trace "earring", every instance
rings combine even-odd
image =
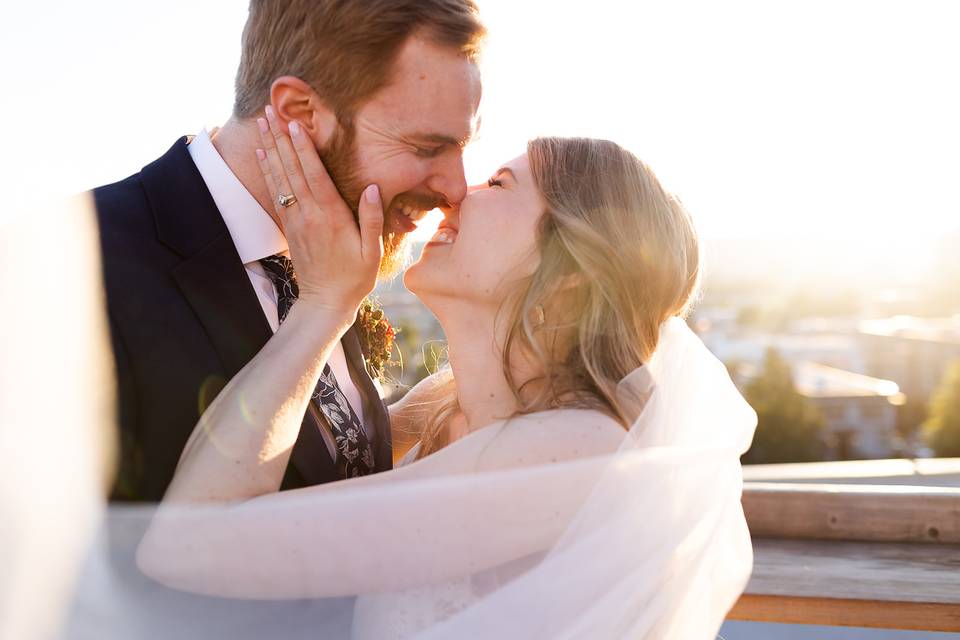
[[[533,310],[533,318],[532,325],[534,329],[542,327],[545,323],[545,315],[543,305],[537,304]]]

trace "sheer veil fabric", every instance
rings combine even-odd
[[[681,319],[672,319],[661,328],[661,341],[652,361],[623,380],[619,391],[638,413],[631,429],[611,439],[611,420],[593,411],[563,410],[520,417],[482,428],[435,454],[387,474],[259,498],[229,506],[111,509],[82,576],[65,637],[74,638],[481,638],[714,638],[725,616],[746,585],[752,566],[751,542],[740,504],[742,476],[739,460],[752,438],[757,418],[733,385],[725,369]],[[159,578],[175,591],[143,576],[134,562],[137,545],[151,520],[166,533],[159,542],[170,559]],[[558,433],[584,436],[584,455],[535,464],[522,464],[523,447],[547,446]],[[619,443],[598,454],[590,445],[594,436]]]
[[[65,605],[75,591],[78,571],[105,510],[104,499],[113,454],[111,426],[115,419],[108,325],[100,282],[99,237],[93,200],[86,194],[63,201],[45,201],[31,198],[30,206],[6,208],[0,219],[0,298],[6,305],[0,317],[0,565],[0,639],[33,640],[56,638],[64,621]],[[12,186],[3,195],[13,195]]]

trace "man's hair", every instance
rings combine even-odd
[[[270,88],[276,78],[286,75],[296,76],[309,84],[341,120],[349,122],[359,107],[388,83],[392,68],[402,46],[414,33],[436,44],[448,47],[476,62],[485,33],[474,0],[251,0],[248,19],[242,35],[242,54],[235,85],[236,91],[234,115],[239,118],[253,118],[270,100]]]

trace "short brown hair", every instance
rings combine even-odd
[[[270,88],[276,78],[286,75],[298,77],[312,86],[341,119],[350,120],[355,110],[386,84],[400,49],[411,35],[419,33],[436,44],[453,48],[472,60],[476,60],[486,31],[479,18],[474,0],[251,0],[248,19],[242,35],[242,53],[235,84],[234,115],[239,118],[252,118],[270,101]]]

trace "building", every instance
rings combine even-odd
[[[842,460],[892,457],[898,455],[897,420],[898,407],[906,400],[895,382],[848,371],[813,362],[800,362],[793,366],[794,382],[797,390],[817,406],[824,418],[824,439],[831,459]]]
[[[817,408],[823,419],[822,439],[826,448],[825,460],[848,460],[899,457],[910,444],[902,442],[897,430],[899,409],[906,401],[896,382],[876,378],[815,362],[790,362],[794,387],[797,391]],[[760,372],[760,366],[741,362],[731,372],[735,383],[742,389]]]
[[[861,350],[862,346],[856,334],[851,331],[843,332],[834,327],[821,331],[810,330],[790,334],[761,332],[737,327],[734,321],[719,321],[714,317],[699,317],[694,328],[709,350],[719,359],[729,365],[745,364],[760,365],[767,350],[773,348],[784,358],[793,363],[808,361],[818,362],[842,369],[861,372],[865,370]]]
[[[865,361],[865,372],[871,375],[895,381],[911,401],[926,404],[951,364],[960,360],[960,315],[947,318],[920,318],[909,316],[896,316],[891,318],[865,321],[861,323],[859,333]]]

